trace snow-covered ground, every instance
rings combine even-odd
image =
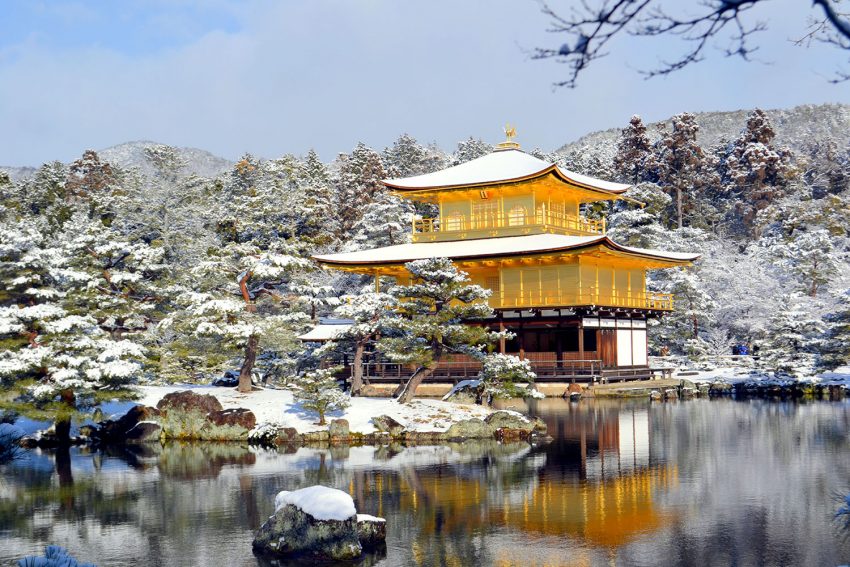
[[[350,399],[350,406],[344,410],[329,412],[326,416],[327,421],[340,418],[348,420],[351,432],[370,433],[377,431],[370,420],[379,415],[388,415],[412,431],[446,431],[453,423],[472,418],[484,418],[494,411],[481,406],[458,404],[439,400],[425,399],[414,400],[408,404],[401,404],[390,398],[373,398],[357,397]],[[190,389],[196,393],[214,395],[225,409],[236,408],[246,408],[254,412],[258,425],[269,423],[287,427],[292,427],[301,432],[325,429],[327,426],[317,426],[317,414],[305,410],[294,400],[291,392],[287,390],[271,389],[256,390],[250,393],[241,393],[232,388],[189,385],[173,385],[169,386],[144,386],[140,388],[142,396],[138,403],[155,407],[157,402],[168,393]]]
[[[673,377],[686,379],[696,383],[722,380],[733,384],[737,383],[755,381],[770,381],[775,379],[774,375],[749,368],[737,366],[703,369],[681,370],[674,372]],[[817,383],[842,384],[850,387],[850,366],[838,367],[835,371],[822,373],[813,377],[811,381]]]

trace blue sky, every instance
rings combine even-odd
[[[850,102],[850,84],[831,85],[826,79],[837,67],[847,67],[848,54],[820,46],[803,50],[789,41],[803,32],[810,5],[799,0],[771,0],[757,15],[771,26],[759,39],[761,63],[746,63],[711,52],[705,62],[667,78],[646,81],[637,73],[683,47],[671,39],[645,41],[624,37],[612,45],[611,54],[587,71],[576,90],[551,88],[563,71],[557,63],[530,60],[528,52],[537,45],[559,45],[560,38],[547,33],[548,22],[535,0],[361,0],[203,0],[44,1],[4,0],[0,29],[0,165],[36,165],[52,159],[72,160],[88,148],[102,148],[132,140],[153,140],[180,146],[195,146],[232,159],[247,151],[266,158],[317,149],[326,161],[362,141],[381,149],[403,132],[451,151],[458,141],[472,135],[497,143],[504,122],[516,124],[522,146],[552,149],[594,130],[625,125],[633,113],[654,121],[682,111],[788,107],[805,103]],[[572,2],[552,0],[552,6],[566,8]]]

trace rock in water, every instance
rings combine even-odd
[[[353,501],[349,495],[342,491],[322,486],[314,486],[291,492],[284,491],[278,494],[275,500],[276,511],[257,532],[253,544],[255,552],[277,555],[306,554],[334,560],[348,560],[358,558],[364,549],[378,547],[385,538],[385,523],[383,519],[364,516],[362,520],[357,516]]]
[[[365,549],[374,549],[379,548],[385,545],[386,533],[386,519],[364,514],[357,514],[357,525],[358,535],[361,545]]]

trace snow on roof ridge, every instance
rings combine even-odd
[[[509,181],[532,177],[550,170],[557,170],[564,179],[604,191],[620,193],[626,190],[630,185],[616,183],[598,179],[571,171],[515,148],[497,150],[469,161],[434,172],[405,178],[395,178],[382,180],[384,184],[393,188],[411,190],[444,187],[456,187]]]
[[[424,242],[403,244],[353,252],[312,256],[320,262],[351,264],[364,264],[374,263],[383,264],[402,263],[414,260],[439,257],[458,258],[467,258],[541,253],[574,248],[600,243],[622,251],[676,261],[690,261],[698,258],[700,254],[691,254],[625,247],[611,240],[606,235],[584,236],[574,236],[546,233],[529,235],[436,242]]]

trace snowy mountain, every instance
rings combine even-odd
[[[780,146],[787,145],[796,151],[803,144],[810,141],[832,137],[842,146],[850,142],[850,104],[826,104],[822,105],[803,105],[788,109],[765,110],[775,128],[777,135],[775,143]],[[697,141],[704,147],[709,147],[723,139],[732,140],[737,137],[751,110],[739,110],[723,112],[707,112],[695,113],[700,129]],[[565,153],[583,147],[615,146],[622,128],[613,128],[606,130],[590,133],[559,148],[557,153]],[[648,133],[652,136],[656,131],[656,127],[670,121],[668,120],[647,124]],[[623,127],[628,123],[624,120]]]
[[[125,169],[133,167],[139,169],[145,174],[149,176],[153,174],[154,170],[144,156],[144,148],[160,144],[150,141],[132,141],[98,151],[101,160]],[[179,155],[188,163],[184,171],[188,174],[193,174],[203,177],[213,177],[231,168],[235,162],[217,156],[207,151],[196,148],[178,148]]]
[[[151,141],[134,141],[117,145],[97,151],[101,161],[106,162],[124,169],[136,168],[149,177],[154,173],[152,166],[144,157],[144,148],[161,144]],[[193,174],[203,177],[214,177],[230,169],[235,162],[215,155],[207,151],[196,148],[184,147],[178,149],[178,153],[186,162],[185,175]],[[0,165],[0,170],[7,172],[13,181],[18,181],[30,177],[38,170],[34,167],[13,167]]]

